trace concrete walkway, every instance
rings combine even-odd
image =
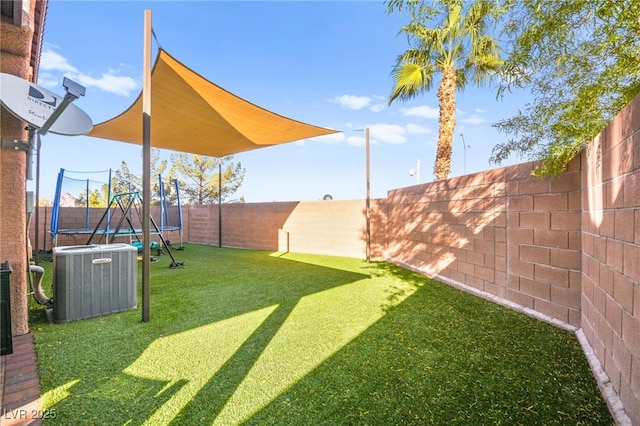
[[[0,399],[2,403],[2,409],[0,413],[0,425],[7,426],[41,425],[43,413],[40,409],[40,391],[33,337],[32,333],[13,337],[13,354],[0,356]]]

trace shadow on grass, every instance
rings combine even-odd
[[[39,358],[43,360],[39,365],[44,403],[58,412],[57,422],[79,424],[141,424],[148,419],[155,419],[160,425],[169,422],[176,412],[163,412],[162,408],[170,401],[176,408],[184,407],[180,417],[213,419],[299,302],[306,297],[370,278],[361,273],[272,257],[265,252],[219,249],[201,246],[191,246],[183,253],[188,260],[188,268],[173,270],[152,263],[151,304],[151,322],[142,324],[139,319],[140,310],[53,326],[47,325],[42,309],[32,314],[32,326]],[[209,395],[211,391],[216,395],[215,400],[200,400],[195,394]],[[192,383],[200,383],[205,389],[193,388]]]
[[[357,260],[300,255],[270,256],[266,253],[189,245],[184,253],[188,267],[179,271],[152,264],[151,322],[141,323],[139,310],[51,327],[36,319],[34,325],[45,408],[56,408],[56,424],[328,424],[445,424],[530,423],[547,424],[610,423],[610,418],[575,336],[383,261],[366,264]]]
[[[312,424],[401,424],[405,425],[444,424],[613,424],[609,411],[601,396],[584,356],[574,335],[434,281],[429,281],[347,345],[252,416],[244,424],[253,425],[276,424]]]

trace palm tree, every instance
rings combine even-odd
[[[495,24],[501,13],[495,1],[487,0],[477,0],[465,7],[462,0],[443,0],[435,3],[443,9],[440,13],[443,18],[442,22],[435,28],[427,28],[427,20],[436,13],[435,7],[430,9],[430,14],[413,13],[409,24],[401,28],[400,32],[407,35],[411,48],[399,56],[392,72],[394,87],[388,101],[389,105],[397,99],[406,101],[432,88],[435,74],[441,74],[437,95],[439,102],[439,130],[434,172],[436,179],[446,179],[450,172],[452,144],[455,127],[456,91],[471,83],[479,86],[496,74],[503,62],[500,57],[500,49],[495,38],[486,33],[489,24]],[[399,7],[398,2],[388,1],[389,8]]]

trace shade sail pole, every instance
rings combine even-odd
[[[219,173],[218,182],[219,186],[218,191],[219,189],[218,200],[218,225],[219,243],[219,247],[222,247],[222,207],[221,209],[222,201],[222,157],[218,158]]]
[[[142,253],[143,257],[142,278],[142,322],[148,322],[150,318],[150,215],[150,198],[151,194],[150,175],[150,156],[151,134],[151,48],[152,26],[151,11],[147,9],[144,14],[144,32],[143,63],[143,83],[142,98],[143,104],[142,108],[143,112],[143,187],[143,206],[142,216],[143,246]]]

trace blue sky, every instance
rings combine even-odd
[[[86,95],[74,102],[98,123],[116,116],[130,106],[141,91],[144,9],[151,9],[154,31],[162,48],[207,79],[242,98],[284,116],[316,125],[342,130],[340,134],[237,154],[233,159],[246,169],[245,182],[233,198],[244,197],[246,202],[317,200],[330,193],[334,199],[361,199],[366,196],[364,132],[358,129],[371,128],[371,197],[385,197],[388,190],[417,184],[417,176],[409,173],[420,162],[420,183],[432,181],[438,124],[438,104],[435,89],[411,101],[386,105],[392,85],[390,73],[396,57],[409,47],[405,37],[397,33],[408,17],[399,14],[387,15],[382,1],[261,1],[253,2],[191,1],[132,1],[55,1],[49,1],[38,84],[63,96],[62,80],[65,75],[86,87]],[[512,116],[527,101],[523,94],[509,94],[497,101],[493,87],[467,88],[457,96],[457,117],[451,177],[498,167],[488,163],[492,147],[507,138],[492,127],[492,123]],[[40,198],[52,199],[59,169],[89,171],[119,168],[123,159],[136,174],[142,171],[140,146],[81,136],[62,136],[49,133],[42,138]],[[170,151],[162,151],[162,158],[169,158]],[[516,158],[502,165],[520,162]]]

